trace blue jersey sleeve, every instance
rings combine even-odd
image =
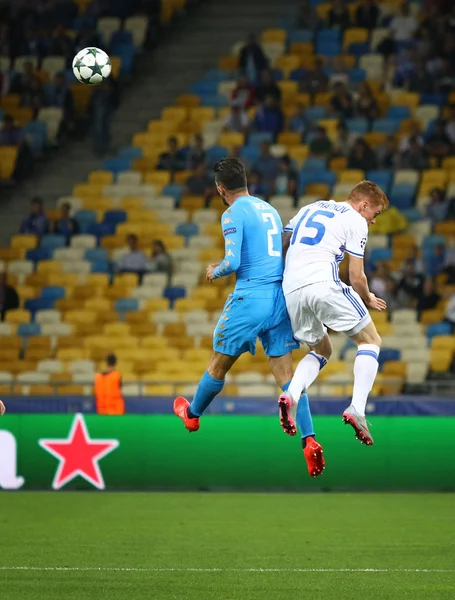
[[[241,260],[241,252],[243,237],[244,216],[242,209],[235,209],[232,205],[223,215],[221,219],[221,223],[224,239],[225,237],[225,255],[223,260],[220,264],[214,271],[214,278],[219,278],[227,276],[237,271],[240,266]]]

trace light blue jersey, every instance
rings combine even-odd
[[[224,212],[221,222],[225,243],[225,255],[223,261],[214,271],[215,278],[227,276],[235,272],[237,280],[234,292],[228,298],[214,333],[214,350],[228,355],[237,356],[248,351],[255,355],[256,339],[260,339],[267,356],[281,356],[298,347],[293,337],[281,285],[283,274],[282,241],[282,223],[278,212],[268,203],[255,197],[243,196],[235,200],[232,206]]]

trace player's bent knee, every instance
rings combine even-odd
[[[238,358],[233,356],[223,354],[215,351],[212,355],[209,365],[207,370],[210,375],[216,379],[223,380],[230,369]]]
[[[370,344],[375,345],[380,347],[382,344],[382,340],[376,329],[376,328],[373,322],[370,322],[365,328],[358,333],[351,337],[352,341],[358,345],[363,344]]]
[[[310,350],[311,351],[329,360],[331,357],[333,349],[330,337],[326,334],[322,340],[317,344],[313,346],[309,346]]]

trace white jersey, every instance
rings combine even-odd
[[[301,209],[285,228],[286,232],[292,232],[290,244],[286,257],[283,285],[283,290],[285,295],[295,290],[311,284],[323,282],[339,282],[339,263],[343,260],[345,252],[353,256],[363,258],[368,234],[368,226],[366,220],[346,202],[337,202],[331,200],[316,202]]]

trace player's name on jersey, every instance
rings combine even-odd
[[[327,202],[323,201],[319,201],[318,200],[317,205],[323,208],[330,208],[330,210],[334,210],[338,212],[344,213],[349,211],[350,207],[348,206],[339,204],[333,201],[329,201]]]

